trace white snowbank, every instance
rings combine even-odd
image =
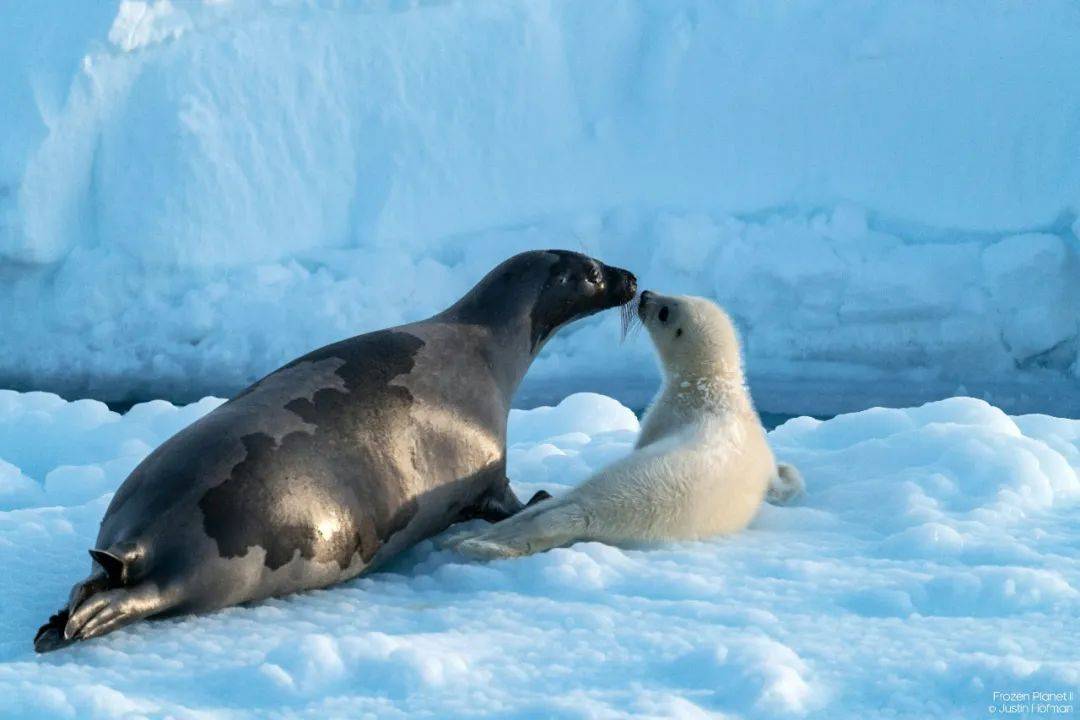
[[[0,384],[112,399],[228,394],[309,348],[351,334],[421,317],[444,307],[497,261],[524,247],[579,247],[636,270],[649,288],[710,294],[730,306],[743,327],[759,400],[766,409],[827,413],[877,402],[908,403],[960,393],[991,397],[1000,407],[1075,413],[1080,375],[1080,287],[1076,215],[1080,208],[1080,43],[1080,8],[1066,0],[1019,4],[1003,0],[928,5],[891,0],[853,4],[779,0],[743,5],[697,0],[572,0],[435,2],[247,0],[204,2],[43,0],[8,4],[0,33],[0,136],[0,336],[14,339],[0,356]],[[583,326],[551,343],[525,388],[528,398],[557,397],[560,382],[605,390],[636,406],[653,383],[645,347],[615,356],[613,320],[602,333]]]
[[[764,509],[750,529],[729,539],[620,549],[589,542],[519,560],[473,564],[426,541],[386,571],[326,590],[203,616],[147,623],[50,655],[34,656],[31,635],[86,569],[85,554],[110,495],[125,471],[169,434],[217,405],[212,398],[182,409],[160,401],[141,405],[121,417],[94,401],[64,402],[52,395],[0,393],[0,477],[4,490],[0,529],[5,589],[0,624],[0,694],[11,717],[458,717],[880,717],[984,717],[996,691],[1074,691],[1080,680],[1076,618],[1080,610],[1080,536],[1075,521],[1080,490],[1080,421],[1041,416],[1011,417],[978,399],[955,398],[907,410],[875,409],[822,422],[798,417],[770,434],[778,456],[801,467],[810,491],[802,505]],[[551,408],[512,413],[509,470],[519,495],[544,487],[558,493],[631,447],[638,425],[629,411],[603,396],[579,394]]]

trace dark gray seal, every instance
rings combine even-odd
[[[510,490],[505,473],[506,424],[512,395],[541,346],[557,329],[574,320],[630,301],[637,288],[633,274],[565,250],[522,253],[501,264],[452,307],[428,320],[353,337],[307,354],[270,374],[162,444],[139,465],[118,489],[101,523],[89,577],[73,586],[68,604],[39,629],[34,644],[39,653],[106,633],[142,618],[204,611],[340,582],[372,568],[457,521],[479,517],[494,521],[510,516],[524,507]]]

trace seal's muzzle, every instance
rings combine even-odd
[[[621,268],[604,265],[604,274],[611,298],[614,302],[613,305],[623,305],[629,302],[635,297],[637,290],[637,279],[632,273]]]

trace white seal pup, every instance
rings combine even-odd
[[[777,501],[785,501],[802,491],[802,479],[791,465],[778,468],[746,386],[738,337],[730,317],[707,298],[666,296],[644,292],[637,312],[654,342],[663,373],[663,386],[644,417],[634,453],[603,469],[560,498],[546,500],[479,533],[468,533],[451,538],[447,544],[470,556],[486,558],[526,555],[583,540],[620,544],[644,541],[697,539],[740,531],[750,523],[768,493]]]

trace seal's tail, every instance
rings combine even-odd
[[[805,484],[801,474],[795,466],[780,462],[777,466],[777,474],[772,480],[767,491],[766,501],[775,505],[782,505],[789,504],[805,494]]]
[[[73,587],[67,605],[52,616],[37,632],[34,639],[35,650],[40,653],[52,651],[66,646],[77,640],[87,639],[101,635],[142,618],[159,613],[169,606],[154,583],[138,582],[135,578],[142,555],[134,544],[122,544],[105,550],[94,549],[89,551],[95,565],[90,576]]]

